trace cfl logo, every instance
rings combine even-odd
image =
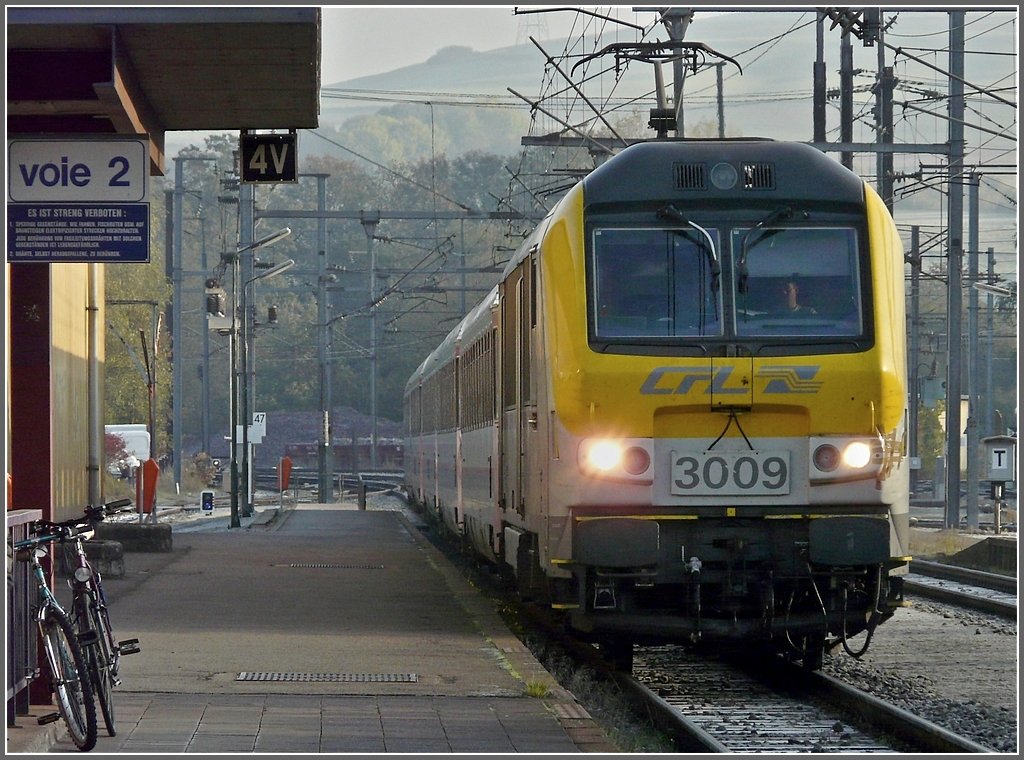
[[[659,367],[652,370],[643,383],[640,390],[641,395],[686,395],[703,386],[704,395],[744,394],[749,392],[746,379],[730,382],[734,367],[722,367],[713,370],[707,367],[693,366],[689,367]],[[809,366],[774,365],[762,367],[756,374],[756,379],[764,383],[763,392],[767,394],[800,394],[817,393],[824,383],[815,379],[820,366]]]

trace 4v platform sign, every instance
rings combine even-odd
[[[243,131],[240,138],[240,174],[242,183],[297,183],[297,135],[295,131],[285,134],[260,134]]]

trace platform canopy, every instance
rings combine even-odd
[[[152,173],[164,174],[164,135],[166,131],[223,130],[282,130],[318,127],[319,113],[321,21],[319,7],[47,7],[6,8],[7,70],[7,135],[85,133],[149,134]]]

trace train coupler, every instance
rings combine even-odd
[[[615,582],[610,580],[596,580],[594,585],[593,608],[607,610],[616,608],[617,604]]]

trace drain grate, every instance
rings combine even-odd
[[[278,564],[277,567],[327,569],[361,569],[380,570],[384,569],[384,565],[380,564],[346,564],[324,563],[291,563],[289,564]]]
[[[272,672],[240,672],[235,681],[281,681],[304,682],[337,682],[360,683],[414,683],[418,681],[418,677],[416,673],[396,674],[349,673],[304,673]]]

